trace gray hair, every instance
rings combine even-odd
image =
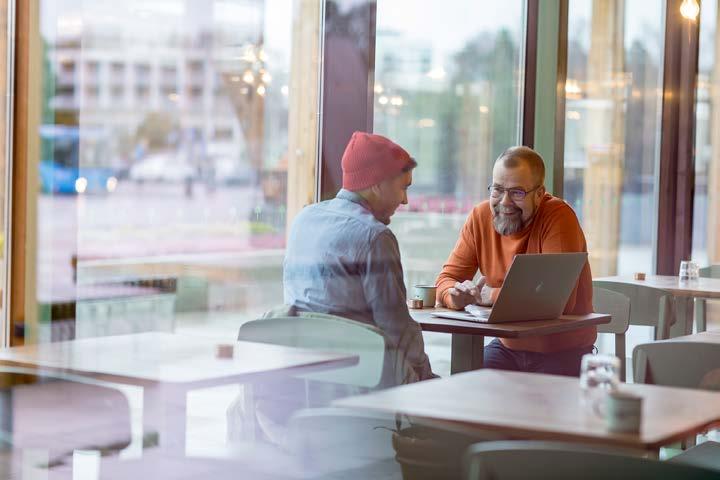
[[[536,180],[538,185],[544,185],[545,175],[545,166],[541,155],[531,148],[524,146],[515,146],[507,149],[497,158],[496,163],[502,162],[505,167],[512,168],[519,167],[523,161],[527,164]]]

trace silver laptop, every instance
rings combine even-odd
[[[433,312],[432,316],[477,322],[494,323],[553,319],[561,316],[571,294],[577,283],[580,274],[587,260],[587,253],[560,253],[556,254],[523,254],[515,256],[505,279],[498,297],[492,308],[485,308],[480,317],[466,312]]]

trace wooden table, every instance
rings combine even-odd
[[[389,389],[375,393],[336,400],[333,404],[337,406],[406,414],[424,419],[429,423],[462,432],[475,431],[491,432],[509,438],[579,442],[625,448],[657,451],[660,447],[686,438],[720,423],[720,393],[697,390],[637,384],[621,384],[621,391],[634,393],[643,397],[643,416],[640,433],[634,434],[620,434],[607,431],[604,420],[595,414],[590,406],[582,403],[578,378],[485,369]]]
[[[143,420],[146,432],[153,421],[160,432],[161,446],[166,442],[183,441],[180,447],[184,453],[186,411],[186,395],[189,390],[231,384],[252,382],[272,376],[283,376],[301,372],[343,367],[358,364],[357,356],[249,342],[234,342],[234,357],[230,359],[216,357],[216,346],[226,341],[203,337],[154,332],[95,338],[14,347],[0,350],[0,363],[24,366],[47,371],[70,373],[106,381],[143,387]]]
[[[443,308],[410,309],[411,316],[418,322],[424,331],[447,333],[452,334],[451,347],[451,374],[482,368],[484,345],[484,337],[489,336],[501,338],[523,338],[564,332],[594,325],[610,323],[611,319],[610,315],[593,313],[585,315],[566,315],[557,319],[536,321],[499,323],[479,323],[467,321],[435,317],[431,314],[441,311],[451,311]]]
[[[681,332],[688,334],[692,333],[692,318],[688,319],[691,302],[694,300],[695,306],[694,316],[698,332],[705,331],[707,326],[706,313],[706,299],[720,299],[720,278],[707,278],[701,277],[695,280],[681,282],[678,276],[670,276],[648,275],[644,281],[636,280],[631,276],[617,276],[597,278],[593,280],[619,282],[656,288],[664,290],[672,294],[675,298],[678,305],[677,309]]]

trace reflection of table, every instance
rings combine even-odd
[[[95,338],[9,348],[0,350],[0,362],[74,374],[125,384],[143,386],[143,414],[146,427],[153,424],[158,428],[163,447],[166,441],[182,441],[180,448],[184,449],[186,410],[186,394],[189,390],[229,384],[257,381],[275,375],[287,375],[302,371],[349,366],[357,363],[357,356],[323,352],[249,342],[234,342],[234,359],[216,358],[216,345],[223,342],[211,338],[155,332]]]
[[[579,442],[646,450],[657,450],[661,446],[683,439],[720,423],[720,393],[696,390],[636,384],[621,384],[621,390],[642,396],[644,400],[641,431],[637,434],[621,434],[608,432],[602,419],[580,401],[581,392],[577,378],[487,369],[394,388],[374,393],[337,400],[333,405],[408,414],[457,431],[479,430],[490,431],[512,438]]]
[[[677,310],[680,327],[684,333],[688,334],[692,332],[692,319],[687,317],[691,301],[695,299],[695,319],[698,332],[706,331],[706,299],[720,299],[720,278],[706,278],[702,277],[691,281],[680,281],[678,276],[665,276],[649,275],[642,281],[636,280],[630,276],[618,276],[597,278],[593,280],[618,282],[643,286],[647,286],[664,290],[672,294],[678,304]]]
[[[410,314],[421,326],[424,331],[447,333],[452,334],[451,373],[456,373],[481,368],[483,360],[484,336],[489,336],[501,338],[520,338],[544,335],[569,331],[592,325],[605,324],[611,322],[611,317],[605,314],[569,315],[563,316],[557,319],[536,321],[500,323],[495,324],[481,323],[441,318],[432,316],[433,312],[450,310],[446,309],[427,308],[420,310],[410,310]]]

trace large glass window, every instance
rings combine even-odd
[[[720,242],[718,236],[720,213],[720,197],[718,193],[720,189],[720,137],[717,128],[720,121],[720,97],[719,93],[720,71],[716,65],[718,12],[716,1],[703,2],[700,18],[700,33],[696,103],[695,172],[695,188],[693,226],[693,243],[692,258],[702,266],[720,262]]]
[[[520,106],[523,79],[524,1],[505,2],[502,8],[490,8],[490,2],[465,1],[452,3],[452,8],[441,2],[424,2],[421,10],[413,0],[381,0],[377,5],[374,93],[374,132],[387,136],[407,149],[418,161],[408,199],[409,203],[393,217],[391,227],[399,239],[407,285],[433,283],[454,245],[461,227],[473,206],[486,198],[494,161],[503,150],[519,143]],[[449,359],[446,351],[433,355],[437,342],[448,341],[447,336],[426,336],[434,370],[442,372]]]
[[[37,182],[36,217],[30,212],[28,221],[36,223],[37,249],[30,254],[36,259],[37,281],[37,319],[29,311],[25,323],[14,328],[29,343],[156,331],[208,336],[232,343],[241,324],[282,303],[282,269],[289,207],[296,211],[313,193],[314,182],[300,179],[297,164],[314,162],[319,68],[319,6],[290,0],[127,0],[120,9],[115,1],[39,0],[32,30],[40,34],[28,53],[43,74],[34,93],[27,99],[40,113],[38,122],[27,129],[28,142],[38,143],[30,168]],[[227,436],[226,408],[238,399],[237,385],[211,393],[200,391],[189,396],[188,449],[221,452]]]
[[[655,174],[659,151],[665,2],[661,0],[576,0],[569,2],[568,69],[566,89],[564,196],[578,214],[587,238],[593,276],[653,271],[653,242],[657,207]]]
[[[120,9],[111,1],[76,2],[69,1],[40,1],[40,32],[42,40],[42,120],[36,131],[40,141],[38,213],[38,297],[40,304],[39,341],[87,337],[152,330],[236,333],[240,320],[253,318],[282,301],[281,270],[286,231],[289,119],[294,93],[290,91],[293,4],[292,0],[128,1]]]

